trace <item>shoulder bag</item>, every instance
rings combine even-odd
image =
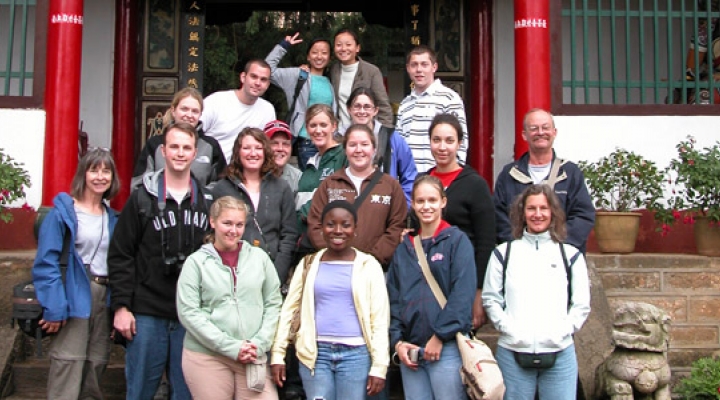
[[[490,348],[482,341],[473,337],[469,338],[459,332],[455,335],[462,361],[462,366],[460,370],[461,379],[466,388],[468,396],[473,400],[502,400],[505,392],[505,387],[502,375]],[[445,307],[447,300],[431,272],[422,246],[420,237],[416,236],[413,241],[415,249],[422,272],[433,293],[441,307]]]

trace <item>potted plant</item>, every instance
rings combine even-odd
[[[695,137],[689,136],[684,140],[680,141],[676,146],[678,157],[671,160],[668,170],[672,190],[672,194],[668,202],[668,207],[672,212],[670,217],[666,212],[661,219],[665,224],[663,229],[669,229],[669,225],[676,221],[681,220],[686,223],[693,223],[695,239],[699,254],[710,256],[720,256],[720,142],[716,142],[711,146],[697,149]]]
[[[17,162],[0,148],[0,221],[7,223],[13,221],[13,215],[9,210],[10,204],[25,197],[25,187],[30,187],[30,179],[28,173],[22,168],[22,164]],[[28,204],[24,204],[22,208],[29,208]]]
[[[641,213],[631,211],[643,208],[654,211],[663,208],[665,172],[657,167],[655,163],[631,151],[618,148],[596,162],[580,161],[579,166],[583,172],[588,185],[590,195],[596,208],[595,236],[601,252],[628,253],[633,252],[638,233]]]

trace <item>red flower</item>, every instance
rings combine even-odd
[[[24,203],[21,207],[22,210],[30,212],[35,211],[33,207],[31,207],[28,203]]]
[[[690,166],[694,165],[694,160],[691,159],[687,161],[688,165],[692,165]]]
[[[673,210],[672,213],[673,217],[676,221],[680,219],[681,217],[681,213],[677,210]]]
[[[662,229],[661,236],[663,236],[663,237],[667,236],[670,230],[670,226],[667,224],[662,224]]]

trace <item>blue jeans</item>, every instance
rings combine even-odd
[[[497,362],[502,373],[506,388],[504,400],[533,400],[537,389],[540,400],[572,400],[576,399],[578,368],[574,344],[557,354],[554,366],[546,369],[521,368],[515,360],[513,351],[498,346],[496,353]]]
[[[420,358],[418,365],[418,369],[414,371],[403,364],[400,366],[404,392],[406,400],[461,400],[468,399],[459,372],[462,362],[456,342],[452,340],[444,343],[439,360],[431,362]]]
[[[156,392],[163,374],[166,370],[171,390],[170,400],[190,400],[191,396],[184,379],[182,371],[182,352],[185,329],[178,321],[144,315],[134,314],[137,332],[132,340],[127,341],[126,350],[126,363],[125,372],[127,384],[127,400],[149,400],[153,398]]]
[[[370,356],[366,346],[349,346],[322,342],[318,342],[318,353],[314,373],[300,362],[300,374],[305,392],[308,400],[319,398],[325,400],[365,400],[368,375],[371,365]]]
[[[308,160],[316,154],[318,153],[318,149],[309,138],[297,137],[298,147],[298,152],[297,156],[298,160],[298,166],[302,172],[306,169]]]

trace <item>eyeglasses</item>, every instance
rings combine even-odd
[[[528,126],[526,130],[531,133],[546,132],[552,132],[554,129],[554,127],[550,125],[536,126],[538,125],[531,125],[533,126]]]
[[[361,104],[357,103],[352,106],[352,108],[353,110],[358,111],[364,110],[366,111],[370,111],[374,109],[375,107],[374,105],[368,104]]]

